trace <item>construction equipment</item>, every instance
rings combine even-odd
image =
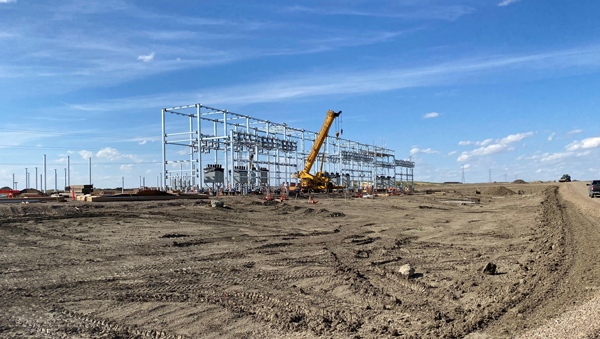
[[[561,178],[560,180],[559,178],[559,182],[571,182],[571,178],[569,174],[564,174]]]
[[[314,143],[303,170],[293,176],[300,179],[300,190],[304,192],[311,191],[317,191],[325,189],[330,192],[334,189],[346,188],[344,186],[335,186],[330,177],[329,173],[323,172],[324,154],[323,152],[320,171],[313,175],[309,173],[318,156],[323,143],[328,135],[330,129],[336,117],[340,116],[342,112],[336,112],[329,110],[319,133]],[[336,137],[339,137],[339,132],[336,132]]]

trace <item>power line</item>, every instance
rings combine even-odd
[[[161,162],[138,162],[126,163],[104,162],[94,162],[94,165],[126,165],[147,164],[161,164]],[[36,165],[39,163],[0,163],[0,165],[11,166],[25,166]],[[71,163],[71,166],[80,166],[85,165],[86,167],[89,163]],[[63,166],[66,164],[64,163],[49,163],[46,165],[59,166]]]
[[[99,151],[103,149],[97,148],[74,149],[73,147],[44,146],[18,145],[0,145],[0,149],[16,149],[39,150],[54,150],[52,149],[61,150],[73,150],[73,152],[76,152],[80,150],[90,150]],[[135,149],[127,148],[119,148],[119,150],[122,150],[131,151]]]
[[[16,129],[0,128],[0,131],[11,132],[16,132],[20,133],[33,134],[55,136],[82,136],[86,137],[93,136],[109,136],[107,137],[114,136],[123,137],[125,133],[129,133],[131,132],[124,131],[117,133],[109,134],[111,133],[103,133],[81,132],[52,132],[45,130],[30,130]],[[148,137],[149,140],[151,137]]]

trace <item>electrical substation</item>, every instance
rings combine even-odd
[[[163,185],[168,189],[191,191],[222,190],[226,192],[247,192],[259,190],[265,187],[286,188],[297,186],[299,180],[296,175],[306,162],[313,144],[318,137],[318,133],[290,126],[282,122],[273,122],[199,104],[162,109],[162,125]],[[335,185],[353,189],[371,188],[375,189],[414,188],[413,173],[415,162],[397,159],[395,150],[328,135],[318,157],[317,165],[327,172]]]

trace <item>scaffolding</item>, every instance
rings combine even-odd
[[[162,152],[163,168],[162,177],[165,189],[176,189],[186,191],[196,191],[219,190],[246,193],[260,190],[265,187],[285,189],[298,184],[298,179],[292,176],[303,168],[318,133],[291,127],[283,123],[276,123],[199,104],[162,109]],[[337,185],[344,185],[349,189],[375,188],[381,189],[414,187],[413,172],[415,164],[411,161],[397,159],[394,150],[350,140],[328,136],[323,145],[319,159],[323,159],[323,168]]]

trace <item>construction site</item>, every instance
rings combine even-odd
[[[401,158],[395,150],[343,138],[343,129],[335,124],[343,112],[328,111],[319,131],[314,132],[197,104],[161,110],[163,176],[155,188],[96,190],[90,185],[71,185],[52,194],[6,188],[7,197],[0,199],[0,231],[3,241],[0,250],[0,338],[421,338],[569,338],[571,333],[556,333],[552,324],[579,324],[577,338],[599,338],[600,328],[585,324],[600,313],[595,303],[600,279],[600,235],[598,201],[586,198],[586,185],[581,182],[525,182],[415,186],[413,172],[419,165]]]

